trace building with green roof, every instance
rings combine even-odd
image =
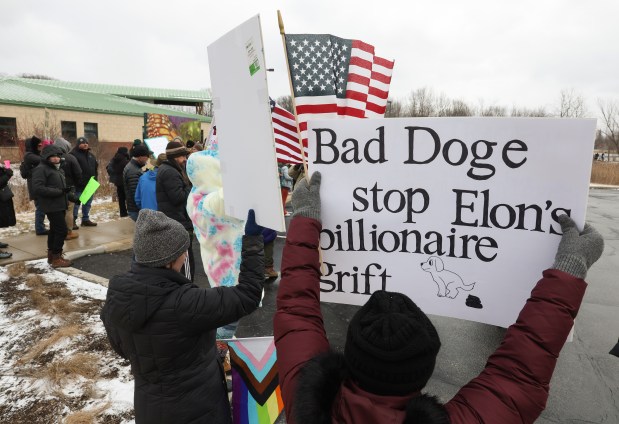
[[[144,136],[145,114],[156,114],[172,116],[191,121],[198,121],[203,133],[207,133],[211,119],[202,115],[173,110],[159,105],[164,104],[193,106],[202,111],[202,105],[211,101],[207,91],[177,90],[81,83],[50,80],[5,77],[0,79],[0,147],[18,147],[18,141],[35,134],[53,138],[61,136],[72,142],[81,135],[95,138],[102,143],[125,144]],[[7,150],[3,149],[2,155],[7,157]]]

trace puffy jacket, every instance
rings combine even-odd
[[[48,161],[49,157],[56,155],[62,155],[62,151],[57,147],[52,145],[45,148],[42,154],[41,163],[33,170],[32,183],[33,192],[39,203],[40,209],[46,213],[51,212],[66,211],[68,208],[67,196],[64,190],[67,186],[63,172]]]
[[[0,228],[4,228],[16,225],[16,219],[13,202],[12,198],[4,202],[0,201]],[[8,184],[13,175],[13,171],[2,166],[0,166],[0,190],[4,189]]]
[[[94,155],[88,150],[82,150],[76,147],[71,150],[70,154],[74,156],[77,160],[80,166],[82,173],[82,177],[80,181],[76,181],[76,187],[80,192],[85,188],[89,181],[92,176],[96,180],[98,180],[98,163]]]
[[[40,151],[38,149],[38,145],[42,142],[38,137],[33,137],[26,140],[26,148],[27,152],[25,153],[23,161],[23,165],[25,172],[24,178],[27,180],[27,184],[29,196],[30,201],[35,199],[35,197],[32,188],[32,172],[34,168],[38,166],[41,161]]]
[[[128,162],[123,171],[122,177],[127,205],[127,210],[133,212],[138,212],[139,208],[136,204],[134,196],[138,185],[139,180],[143,173],[139,164],[134,158]]]
[[[233,322],[255,310],[260,302],[264,269],[263,244],[260,236],[245,236],[243,240],[241,268],[238,285],[234,287],[199,288],[179,273],[165,268],[150,268],[134,263],[127,274],[110,279],[106,300],[100,316],[105,326],[111,345],[118,354],[130,360],[135,381],[134,402],[136,423],[154,424],[159,423],[232,423],[224,373],[215,342],[217,328]]]
[[[507,424],[533,423],[543,411],[548,397],[549,383],[560,351],[572,327],[586,288],[585,281],[558,270],[546,270],[534,289],[515,323],[507,331],[503,342],[490,358],[481,374],[466,385],[447,404],[441,405],[433,399],[417,393],[407,397],[377,396],[363,391],[347,378],[343,361],[336,359],[323,360],[329,349],[319,304],[320,298],[319,285],[320,275],[318,251],[320,223],[312,218],[296,217],[292,220],[287,236],[282,262],[282,277],[277,298],[277,309],[274,319],[274,334],[278,357],[279,376],[288,424],[362,423],[401,424],[408,418],[413,423],[412,414],[422,411],[428,423],[468,424],[472,423]]]
[[[158,168],[145,172],[139,179],[138,185],[136,189],[134,199],[136,204],[139,209],[147,209],[158,210],[156,191],[156,179]]]
[[[122,152],[117,151],[117,152],[112,159],[108,165],[108,169],[109,177],[110,182],[118,186],[123,186],[123,177],[122,179],[123,172],[126,166],[130,160],[128,153]]]
[[[193,225],[187,213],[186,206],[191,187],[186,184],[179,170],[167,161],[160,165],[156,178],[156,193],[158,210],[164,213],[169,217],[181,223],[188,230],[193,230]]]
[[[75,187],[78,181],[81,181],[82,177],[82,174],[80,166],[76,158],[73,155],[67,154],[63,156],[64,160],[61,165],[62,170],[63,169],[67,185]]]

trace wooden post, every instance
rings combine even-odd
[[[291,94],[293,111],[295,119],[296,129],[300,146],[302,161],[304,169],[305,177],[309,183],[309,178],[307,164],[305,156],[304,148],[301,135],[300,130],[296,108],[294,91],[291,77],[287,53],[287,48],[286,44],[284,26],[282,17],[280,12],[278,9],[277,14],[278,18],[278,22],[284,50],[284,54],[286,63],[286,68],[289,79],[289,85]]]

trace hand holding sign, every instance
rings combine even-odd
[[[321,175],[318,171],[314,173],[309,181],[305,178],[301,179],[296,186],[291,199],[294,211],[294,215],[299,215],[315,219],[321,221],[320,187],[321,183]]]
[[[559,219],[563,233],[558,249],[553,267],[579,278],[585,278],[588,270],[600,257],[604,248],[604,240],[598,231],[586,223],[583,231],[579,232],[574,221],[568,215],[561,215]]]

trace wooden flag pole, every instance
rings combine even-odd
[[[278,18],[278,22],[283,44],[287,72],[289,79],[289,84],[291,93],[293,110],[295,118],[296,127],[301,154],[302,161],[304,169],[305,177],[309,185],[310,179],[307,164],[305,157],[305,153],[300,130],[296,108],[293,85],[290,73],[285,36],[285,33],[283,21],[280,10],[277,11]],[[322,255],[322,251],[319,244],[318,248],[320,267],[321,274],[325,274],[324,265]]]
[[[291,95],[292,101],[293,112],[295,119],[297,135],[298,135],[298,141],[300,145],[301,155],[305,176],[309,184],[309,179],[307,163],[305,158],[305,154],[299,124],[295,101],[294,100],[295,98],[292,80],[291,78],[286,45],[284,25],[280,10],[277,11],[279,28],[282,39],[283,46],[287,72],[288,76]]]

